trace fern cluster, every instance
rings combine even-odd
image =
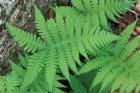
[[[24,66],[26,66],[27,62],[28,64],[27,58],[20,55],[19,58],[20,63],[17,64],[21,64],[24,65],[22,66],[20,65],[18,65],[11,61],[8,61],[11,63],[12,69],[11,73],[7,74],[9,75],[4,76],[0,76],[0,93],[47,93],[45,92],[49,91],[49,87],[46,81],[45,77],[41,72],[39,75],[36,80],[37,81],[32,82],[32,85],[27,87],[28,88],[23,88],[22,83],[23,85],[24,80],[23,82],[24,76],[27,70],[23,67]],[[64,80],[66,79],[60,76],[61,75],[56,75],[56,79],[54,81],[54,85],[53,90],[52,88],[53,93],[66,93],[60,89],[58,88],[65,88],[67,87],[58,81],[63,80]]]
[[[101,85],[101,87],[99,93],[109,86],[111,90],[111,93],[113,93],[117,90],[119,89],[119,93],[131,93],[136,87],[135,93],[139,93],[140,89],[140,84],[139,73],[138,73],[140,69],[139,70],[140,64],[140,51],[136,49],[136,48],[140,41],[140,37],[139,36],[130,41],[128,39],[130,36],[135,26],[136,22],[133,23],[125,29],[125,30],[121,35],[121,37],[117,40],[115,44],[112,44],[107,47],[103,50],[101,50],[102,54],[106,54],[104,55],[99,54],[96,58],[89,62],[81,68],[80,73],[84,73],[93,70],[98,70],[96,75],[94,79],[92,84],[91,89],[97,86],[97,85]],[[106,53],[103,53],[104,52]]]
[[[78,67],[84,64],[80,61],[80,56],[83,56],[86,60],[91,61],[89,57],[90,54],[94,55],[94,59],[96,57],[93,61],[88,63],[81,68],[80,73],[88,72],[93,69],[99,69],[99,76],[98,73],[95,82],[93,83],[93,87],[101,83],[104,79],[104,76],[107,75],[109,75],[106,79],[102,86],[100,91],[102,91],[118,74],[122,70],[127,68],[123,67],[131,64],[125,64],[128,62],[124,62],[124,66],[122,61],[125,61],[127,59],[129,52],[131,53],[138,42],[139,38],[134,39],[130,42],[125,38],[130,36],[132,30],[133,30],[135,23],[134,23],[127,28],[121,36],[118,36],[108,31],[111,27],[108,27],[108,23],[107,19],[110,19],[116,22],[115,17],[119,17],[124,12],[135,2],[131,0],[115,0],[72,0],[73,7],[58,7],[54,8],[55,12],[55,19],[49,18],[51,19],[46,20],[43,16],[40,10],[34,5],[35,11],[35,17],[36,29],[39,35],[35,35],[19,28],[13,27],[10,23],[6,23],[6,26],[9,32],[14,38],[23,48],[26,52],[32,54],[25,57],[25,69],[19,68],[23,71],[19,72],[21,76],[17,76],[18,79],[12,81],[17,81],[10,86],[14,86],[13,90],[14,89],[20,93],[45,93],[49,92],[54,93],[66,93],[62,91],[57,87],[65,88],[65,86],[57,81],[65,79],[68,80],[72,84],[73,84],[72,80],[76,80],[70,75],[70,69],[75,74],[79,74]],[[140,53],[135,53],[134,58],[132,54],[132,61]],[[16,73],[21,70],[16,69],[15,72],[13,68],[12,73]],[[9,80],[5,80],[6,77],[9,77],[9,75],[0,80],[6,82]],[[109,71],[114,67],[116,67],[112,73]],[[65,78],[59,77],[61,73]],[[7,87],[2,89],[8,91],[7,88],[12,89]],[[117,39],[117,43],[112,43],[112,41],[116,41]],[[101,72],[103,74],[105,75],[103,76],[100,76]],[[110,81],[106,80],[111,77]],[[8,93],[15,93],[9,91]],[[117,59],[117,62],[113,61]],[[106,71],[107,74],[103,72]],[[134,46],[130,46],[133,44]],[[7,84],[11,84],[9,82]],[[4,82],[4,86],[6,85]],[[111,74],[108,74],[110,72]],[[72,85],[73,90],[74,89]]]
[[[79,57],[80,54],[88,58],[87,53],[90,52],[94,52],[94,51],[102,46],[106,45],[117,38],[117,36],[109,32],[102,30],[104,31],[99,31],[100,29],[96,27],[91,28],[90,30],[89,27],[88,22],[84,24],[81,24],[81,26],[76,26],[80,19],[73,19],[72,20],[70,16],[63,18],[60,12],[56,14],[56,19],[50,19],[46,22],[40,11],[35,7],[35,14],[37,31],[39,32],[40,36],[41,37],[38,37],[30,33],[24,31],[12,26],[8,23],[6,25],[10,32],[14,37],[24,48],[27,52],[32,52],[33,54],[28,59],[29,62],[27,67],[27,71],[25,74],[24,80],[23,87],[27,87],[30,84],[36,79],[38,74],[41,73],[43,68],[45,68],[46,79],[49,86],[50,91],[51,91],[53,86],[53,82],[56,76],[56,74],[58,67],[62,72],[65,77],[70,81],[69,70],[69,68],[76,73],[78,72],[77,69],[76,64],[80,65],[81,63]]]

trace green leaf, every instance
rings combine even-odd
[[[78,79],[77,77],[71,75],[71,82],[70,83],[72,88],[74,92],[75,93],[87,93],[87,90],[85,88]]]

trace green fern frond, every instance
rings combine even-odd
[[[118,64],[114,62],[111,63],[109,65],[109,63],[102,67],[103,68],[99,70],[94,80],[93,81],[91,88],[91,89],[99,84],[103,81],[106,76],[107,74],[108,76],[108,74],[112,69],[113,68]]]
[[[114,66],[111,70],[110,68],[110,72],[109,70],[106,76],[105,75],[103,82],[102,80],[102,85],[101,86],[100,93],[102,91],[109,86],[112,82],[113,81],[115,80],[116,76],[117,74],[118,76],[118,72],[119,73],[124,70],[123,69],[121,66],[116,67],[118,66]]]
[[[0,77],[0,84],[1,82],[0,87],[1,87],[0,92],[3,93],[5,92],[5,82],[6,82],[3,77]]]
[[[82,67],[79,71],[79,74],[82,74],[90,71],[95,70],[99,68],[104,66],[110,62],[107,62],[107,61],[103,63],[102,60],[103,62],[104,58],[108,59],[109,60],[113,60],[109,58],[111,57],[105,56],[107,57],[102,56],[104,57],[100,57],[97,59],[91,60],[84,65]],[[93,65],[93,63],[94,63],[94,64]]]
[[[125,46],[123,45],[127,43],[129,39],[127,39],[131,36],[132,32],[134,29],[136,25],[136,22],[138,21],[136,21],[134,22],[127,27],[126,28],[121,34],[120,38],[118,40],[118,44],[116,45],[116,49],[118,46],[118,48],[123,46]],[[121,47],[120,49],[122,49]]]
[[[82,2],[80,1],[82,0],[73,0],[71,1],[72,3],[76,8],[77,9],[81,11],[85,10],[85,8]]]
[[[23,69],[19,66],[12,62],[10,62],[12,66],[12,71],[8,74],[5,76],[0,76],[0,84],[1,82],[0,86],[1,88],[0,89],[0,93],[14,93],[19,90],[22,78],[23,78],[23,73],[24,73]]]
[[[46,78],[45,77],[42,73],[40,74],[39,75],[35,81],[31,84],[32,85],[28,87],[23,90],[21,90],[23,91],[19,93],[48,93],[49,91],[49,87],[46,81]],[[58,88],[64,88],[65,90],[66,86],[60,83],[59,80],[63,80],[59,77],[61,76],[56,75],[55,79],[56,78],[54,81],[53,88],[51,93],[67,93],[65,92]]]
[[[55,78],[56,74],[57,64],[58,59],[57,61],[58,57],[57,59],[57,53],[55,52],[56,50],[52,51],[48,51],[47,54],[47,58],[45,66],[46,66],[46,79],[49,86],[50,91],[49,89],[50,93],[51,92]]]
[[[122,72],[124,73],[122,73],[118,76],[116,76],[116,78],[111,88],[111,93],[113,93],[118,89],[121,87],[122,82],[126,81],[125,80],[126,73]]]
[[[122,14],[128,10],[132,5],[132,3],[133,5],[135,1],[127,0],[128,1],[122,0],[72,0],[72,3],[75,8],[80,11],[81,11],[87,15],[90,15],[89,20],[93,21],[94,23],[94,25],[98,23],[99,27],[100,25],[105,29],[110,30],[110,28],[108,26],[108,19],[113,20],[111,21],[117,22],[117,21],[116,17],[120,17],[120,14]],[[94,17],[94,19],[92,20],[91,19],[93,15]],[[97,23],[97,19],[99,20]],[[87,18],[86,20],[88,20]]]
[[[42,52],[44,53],[40,52],[42,53],[38,52],[40,53],[36,53],[29,57],[28,59],[27,70],[25,74],[23,82],[22,87],[25,88],[33,82],[37,77],[37,76],[42,70],[44,66],[45,58],[45,54],[47,53]]]
[[[35,19],[36,27],[36,28],[39,33],[39,34],[43,39],[47,39],[48,37],[48,32],[46,32],[47,28],[46,25],[47,25],[44,17],[40,11],[36,6],[34,6],[35,10],[35,17],[36,21]]]
[[[43,49],[45,47],[45,43],[41,40],[41,38],[35,36],[35,35],[28,33],[30,32],[25,32],[25,31],[18,28],[14,27],[9,23],[6,23],[6,26],[8,30],[18,43],[22,46],[24,46],[24,50],[26,50],[28,52],[32,52],[33,53],[38,50]]]
[[[138,45],[140,41],[140,37],[139,36],[135,38],[128,43],[124,49],[124,51],[122,55],[122,57],[126,58],[125,57],[125,56],[128,57],[130,56],[128,55],[129,53],[133,53],[136,49],[136,48]],[[131,55],[132,54],[130,54],[130,55]]]
[[[40,59],[34,60],[39,57],[37,57],[39,54],[42,55],[41,53],[38,53],[38,55],[36,54],[33,55],[29,57],[30,59],[28,59],[29,61],[29,62],[27,61],[27,64],[28,62],[29,64],[31,59],[32,61],[35,60],[34,62],[36,62],[36,63],[33,67],[33,69],[28,69],[27,67],[27,70],[24,70],[17,66],[19,69],[15,69],[17,70],[16,73],[17,73],[21,70],[19,70],[20,68],[23,72],[18,73],[20,74],[20,78],[21,76],[23,77],[19,80],[18,84],[19,82],[20,86],[19,89],[16,90],[16,92],[17,93],[47,93],[45,92],[49,93],[47,92],[56,93],[67,93],[62,90],[58,88],[65,88],[67,87],[58,81],[64,80],[62,81],[66,80],[65,78],[61,77],[58,75],[56,75],[56,74],[59,74],[57,73],[56,72],[55,76],[52,83],[51,81],[50,83],[51,79],[49,82],[45,80],[48,78],[48,80],[50,79],[52,75],[50,74],[55,74],[53,72],[51,73],[48,72],[48,74],[46,73],[47,76],[45,78],[44,72],[45,74],[45,70],[50,68],[50,70],[52,70],[50,66],[47,66],[46,69],[44,69],[38,73],[41,67],[40,68],[38,67],[37,69],[37,67],[39,63],[40,64],[42,63],[38,61]],[[25,61],[28,57],[24,58],[22,57],[24,56],[20,55],[20,61]],[[53,83],[52,87],[51,85],[52,90],[50,90],[50,84]],[[46,56],[45,56],[41,58],[43,59],[41,60],[43,60],[44,57],[44,60]],[[29,73],[29,71],[33,71],[32,72],[30,75]],[[27,78],[27,75],[28,73],[29,75]],[[27,88],[27,85],[31,85],[29,86]],[[32,70],[36,69],[35,71]],[[37,64],[37,60],[38,62],[38,64]],[[12,92],[10,92],[7,93],[11,93]],[[15,93],[15,92],[13,92],[12,93],[14,93]],[[35,66],[36,64],[37,66]],[[28,84],[27,82],[28,80]],[[42,65],[43,67],[43,64]],[[44,65],[45,67],[45,64]],[[34,79],[36,80],[33,80]]]
[[[80,81],[76,76],[72,76],[71,74],[70,78],[71,76],[71,82],[70,82],[72,89],[74,93],[87,93],[87,90],[86,89]]]

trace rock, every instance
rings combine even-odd
[[[7,72],[9,68],[7,61],[10,58],[15,58],[17,53],[19,53],[21,48],[14,40],[13,37],[10,36],[6,29],[4,25],[4,23],[8,21],[12,23],[14,26],[19,27],[28,31],[34,32],[32,31],[36,30],[34,28],[34,18],[32,3],[33,3],[32,0],[0,0],[0,69],[2,69],[4,68],[4,72],[3,72],[0,70],[0,74],[8,73]],[[8,67],[7,69],[6,71],[6,67]],[[3,65],[4,64],[6,65]]]

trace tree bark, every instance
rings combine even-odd
[[[13,24],[14,26],[19,27],[27,31],[33,32],[34,34],[35,30],[34,19],[33,5],[34,1],[32,0],[0,0],[0,74],[5,73],[7,73],[9,69],[7,61],[10,58],[15,58],[17,54],[21,52],[21,48],[8,33],[6,29],[4,24],[5,22],[9,22]],[[48,2],[44,0],[36,0],[35,2],[38,7],[44,11],[41,11],[45,14],[47,11]],[[46,9],[42,9],[45,8],[46,8]]]

